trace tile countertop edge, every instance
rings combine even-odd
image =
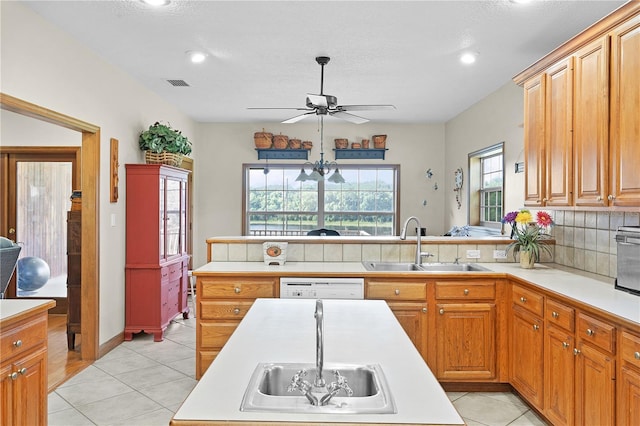
[[[489,275],[511,277],[522,280],[546,290],[585,304],[640,327],[640,297],[614,288],[613,279],[554,264],[536,264],[534,269],[528,270],[520,268],[518,263],[478,263],[492,272],[473,272],[473,277],[480,277]],[[222,276],[231,276],[246,273],[285,276],[289,274],[293,276],[314,275],[354,277],[355,276],[372,277],[391,274],[388,272],[377,272],[367,271],[361,262],[288,262],[280,266],[266,265],[262,262],[211,262],[193,271],[194,276],[214,274]],[[402,277],[425,276],[432,277],[453,276],[460,276],[462,273],[440,273],[413,271],[411,272],[392,273]]]

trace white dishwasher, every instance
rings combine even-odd
[[[313,278],[305,277],[280,277],[280,298],[293,299],[291,298],[310,299],[364,299],[364,278],[323,278],[317,277]]]

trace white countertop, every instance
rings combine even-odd
[[[0,299],[0,322],[10,321],[14,317],[35,309],[43,307],[52,303],[52,300],[40,299]],[[54,305],[50,307],[56,306]]]
[[[324,300],[325,365],[333,363],[347,363],[380,364],[385,375],[397,407],[397,414],[308,414],[261,412],[241,412],[239,408],[251,375],[259,362],[294,362],[315,363],[315,299],[258,299],[217,357],[175,415],[174,420],[193,421],[338,422],[440,424],[465,424],[384,301],[370,300]]]

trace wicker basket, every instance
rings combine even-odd
[[[370,140],[368,139],[362,139],[361,144],[362,144],[362,148],[367,149],[368,149],[370,144]]]
[[[383,149],[386,147],[386,143],[387,135],[375,135],[371,138],[373,139],[374,148],[379,149]]]
[[[289,143],[288,144],[290,149],[301,149],[301,141],[300,139],[292,138],[294,139],[289,139]]]
[[[312,141],[303,141],[302,144],[302,149],[309,150],[311,150],[313,146],[313,145]]]
[[[161,164],[168,165],[176,167],[180,167],[183,157],[181,154],[165,152],[159,153],[154,153],[150,151],[145,151],[145,160],[147,164]]]
[[[255,147],[258,149],[270,149],[272,146],[272,137],[273,137],[272,133],[261,131],[263,132],[258,132],[254,133],[254,137]]]
[[[338,149],[344,149],[348,148],[348,139],[340,138],[338,138],[334,140],[335,142],[335,148]]]
[[[351,148],[354,149],[361,149],[361,143],[355,142],[354,142],[351,144]]]
[[[280,134],[278,135],[274,135],[273,138],[273,148],[278,149],[284,149],[288,148],[288,145],[289,141],[288,136]]]

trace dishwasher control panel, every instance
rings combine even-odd
[[[294,298],[313,299],[364,299],[364,278],[334,278],[282,277],[280,280],[280,298],[285,298],[290,299]]]

